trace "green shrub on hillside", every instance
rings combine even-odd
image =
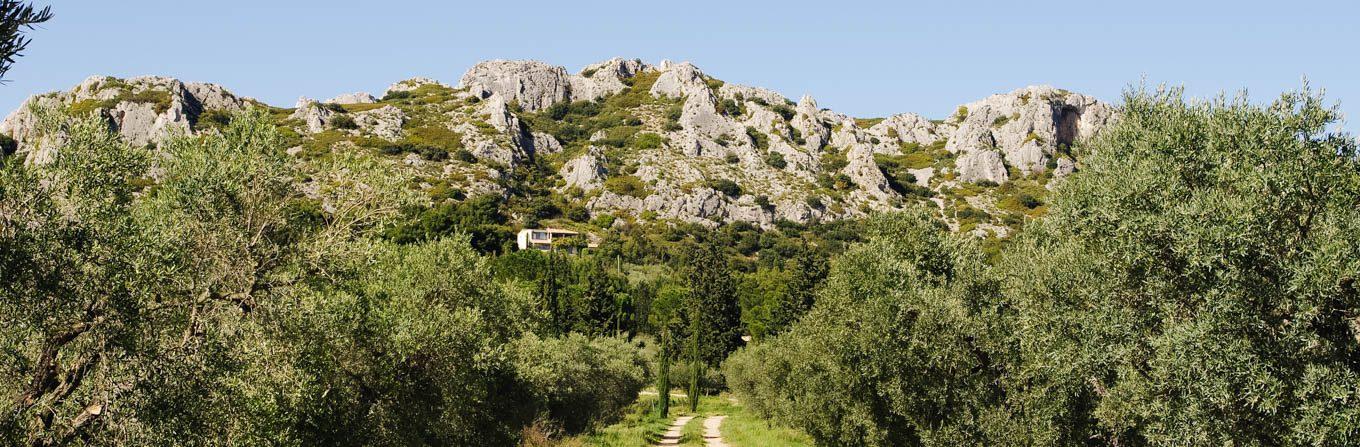
[[[338,114],[331,117],[327,122],[328,126],[334,129],[347,130],[356,129],[359,127],[352,117],[347,114]]]
[[[786,167],[787,163],[782,153],[776,152],[770,152],[765,159],[766,164],[776,169],[782,169]]]
[[[734,181],[727,179],[717,179],[708,182],[706,186],[707,186],[729,197],[738,197],[742,195],[742,188]]]
[[[616,194],[640,198],[644,198],[651,194],[648,189],[639,178],[631,175],[624,175],[607,178],[604,183],[605,189]]]
[[[786,104],[776,104],[771,106],[771,110],[780,116],[784,121],[788,121],[792,119],[796,114],[793,108]]]
[[[746,134],[750,139],[756,148],[763,151],[769,149],[769,139],[767,135],[753,127],[747,126],[745,130]]]

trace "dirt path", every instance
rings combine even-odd
[[[720,427],[726,416],[720,416],[707,417],[703,422],[704,431],[703,436],[706,447],[729,447],[721,438]]]
[[[683,435],[682,433],[685,425],[693,419],[693,416],[680,416],[682,417],[677,417],[673,423],[663,435],[662,438],[658,444],[659,446],[678,445]]]

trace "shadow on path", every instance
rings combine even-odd
[[[695,417],[691,416],[682,416],[676,418],[672,425],[669,428],[663,435],[658,445],[660,446],[677,445],[679,444],[683,435],[683,430],[686,424]]]

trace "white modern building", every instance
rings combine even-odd
[[[595,248],[599,244],[589,235],[584,235],[579,232],[563,229],[546,228],[542,229],[523,229],[517,235],[517,245],[519,250],[534,249],[545,251],[550,251],[555,249],[554,241],[566,238],[578,237],[585,243],[584,248]],[[577,253],[579,246],[564,247],[571,253]]]

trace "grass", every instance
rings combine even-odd
[[[885,120],[885,118],[856,118],[854,121],[857,127],[866,129],[871,127]]]
[[[341,104],[338,106],[346,112],[351,113],[357,113],[377,109],[385,106],[388,104],[378,103],[357,103],[355,104]]]
[[[656,396],[641,396],[632,406],[622,420],[614,424],[600,428],[593,433],[563,440],[561,445],[582,445],[616,447],[644,447],[653,445],[659,441],[671,422],[671,418],[658,418],[653,410],[656,400]]]
[[[146,90],[138,93],[122,92],[115,98],[104,100],[88,99],[75,102],[69,107],[69,113],[75,116],[84,116],[95,110],[102,109],[113,109],[121,102],[148,103],[153,105],[153,110],[158,114],[164,113],[171,106],[171,99],[168,92],[160,90]]]
[[[653,395],[640,396],[623,419],[617,423],[600,428],[592,433],[562,440],[559,446],[643,447],[656,444],[675,418],[688,415],[697,416],[684,426],[680,446],[703,446],[703,418],[721,415],[727,416],[720,428],[724,442],[733,447],[804,447],[813,445],[811,438],[798,430],[781,426],[765,419],[732,401],[727,394],[716,396],[707,396],[701,399],[697,414],[688,411],[688,402],[682,397],[672,397],[671,417],[663,419],[656,417],[653,410],[657,397]]]

